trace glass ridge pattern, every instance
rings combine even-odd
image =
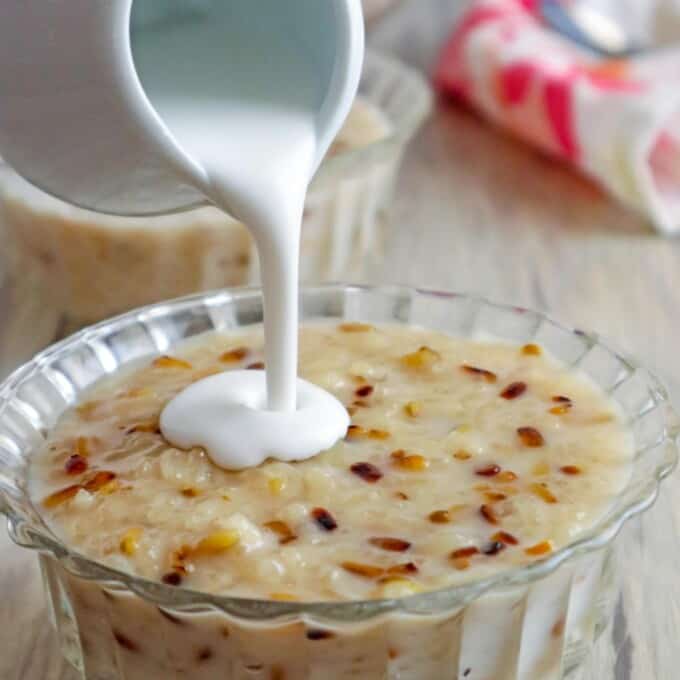
[[[60,622],[59,606],[69,608],[64,581],[85,579],[112,593],[134,593],[148,603],[177,613],[218,613],[247,624],[304,621],[307,625],[340,626],[362,622],[372,623],[395,616],[434,617],[455,616],[487,593],[512,593],[514,589],[538,587],[544,579],[557,579],[562,565],[595,564],[599,586],[612,582],[610,544],[627,520],[648,508],[655,500],[661,483],[677,463],[679,426],[665,390],[659,381],[636,362],[603,344],[596,335],[563,327],[542,314],[517,307],[494,304],[480,297],[407,288],[329,284],[301,290],[301,319],[355,320],[379,323],[410,323],[465,337],[489,336],[518,343],[536,342],[563,361],[586,372],[620,404],[634,433],[635,451],[631,480],[604,517],[580,538],[540,561],[463,585],[392,600],[311,603],[244,599],[205,594],[139,578],[97,563],[69,549],[45,525],[28,496],[26,478],[29,459],[61,414],[95,381],[131,361],[164,353],[179,341],[211,330],[226,331],[262,321],[261,295],[257,289],[238,289],[205,293],[140,309],[90,327],[45,350],[12,374],[0,388],[0,510],[7,516],[10,534],[18,545],[39,551],[54,617]],[[76,666],[82,666],[78,653],[71,650],[74,633],[59,625],[63,650]],[[574,655],[576,664],[592,642],[600,622],[593,623],[589,636],[578,641],[578,654],[567,643],[564,653]],[[609,615],[605,597],[591,606],[600,609],[599,622]],[[573,665],[565,655],[564,668]]]

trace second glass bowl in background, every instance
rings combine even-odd
[[[62,329],[68,331],[140,305],[203,290],[249,283],[258,280],[257,265],[249,233],[243,226],[210,207],[154,218],[122,218],[101,215],[68,205],[36,189],[5,167],[0,173],[0,228],[4,231],[7,267],[22,276],[34,271],[46,289],[58,290]],[[389,57],[368,53],[360,88],[360,98],[383,115],[389,128],[385,138],[347,149],[338,149],[323,164],[310,189],[303,224],[301,274],[304,280],[325,280],[357,276],[367,258],[380,254],[393,185],[405,147],[431,108],[431,91],[423,76]],[[12,300],[13,305],[21,305],[23,300]]]

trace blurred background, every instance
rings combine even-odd
[[[662,373],[669,369],[662,357],[672,354],[677,246],[671,236],[680,225],[680,159],[675,146],[677,82],[680,53],[674,51],[673,35],[680,35],[680,4],[672,0],[365,0],[370,47],[358,102],[314,183],[308,201],[303,232],[302,273],[306,280],[388,281],[477,292],[496,299],[553,311],[567,320],[603,331],[642,356]],[[5,242],[1,298],[6,320],[0,354],[0,372],[4,373],[44,345],[87,324],[140,305],[201,290],[258,282],[258,265],[247,230],[210,207],[165,217],[140,219],[105,217],[55,201],[4,168],[0,169],[0,216]],[[158,3],[154,0],[135,2],[134,31],[161,30],[165,22],[182,21],[210,6],[210,0]]]
[[[365,0],[369,50],[358,102],[310,191],[303,230],[302,271],[305,280],[341,279],[394,282],[477,292],[499,300],[549,310],[568,321],[603,331],[674,381],[667,357],[673,357],[678,246],[672,235],[680,225],[680,163],[675,141],[680,55],[672,40],[680,34],[680,4],[674,0]],[[0,354],[0,373],[4,374],[39,348],[87,324],[140,305],[201,290],[258,282],[258,266],[246,228],[208,208],[165,217],[140,219],[105,217],[66,205],[34,189],[5,167],[0,169],[0,221],[5,243],[0,297],[5,319]],[[156,30],[168,21],[181,21],[209,6],[211,0],[161,3],[139,0],[135,4],[135,31]]]

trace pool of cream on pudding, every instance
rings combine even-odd
[[[263,341],[260,328],[228,335],[208,334],[95,386],[84,401],[60,418],[31,469],[31,492],[49,524],[63,541],[92,559],[141,576],[212,593],[280,600],[349,600],[400,596],[454,585],[540,559],[579,536],[599,519],[628,479],[633,444],[616,405],[584,375],[569,370],[538,347],[459,339],[419,328],[349,324],[302,326],[300,337],[300,376],[332,393],[346,405],[353,421],[344,439],[308,461],[293,463],[271,461],[237,473],[217,468],[200,448],[184,452],[168,444],[159,432],[158,419],[165,404],[188,384],[213,373],[238,368],[262,369]]]

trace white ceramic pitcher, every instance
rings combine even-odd
[[[166,87],[173,84],[173,68],[180,74],[177,87],[184,87],[195,72],[205,79],[214,78],[215,97],[254,98],[264,106],[278,98],[291,96],[285,85],[290,72],[282,66],[281,52],[295,51],[306,66],[314,71],[318,158],[315,171],[349,111],[358,86],[363,52],[363,23],[360,0],[203,0],[204,10],[170,28],[155,26],[132,32],[133,0],[4,0],[0,25],[0,154],[16,171],[43,190],[73,204],[101,212],[123,215],[157,214],[190,208],[206,201],[194,187],[205,183],[205,169],[179,144],[150,95],[160,77]],[[163,40],[168,56],[167,69],[145,72],[137,62],[135,44],[144,49],[146,40]],[[203,22],[207,38],[192,41],[181,32],[193,22]],[[223,133],[238,135],[240,131],[226,129]]]

